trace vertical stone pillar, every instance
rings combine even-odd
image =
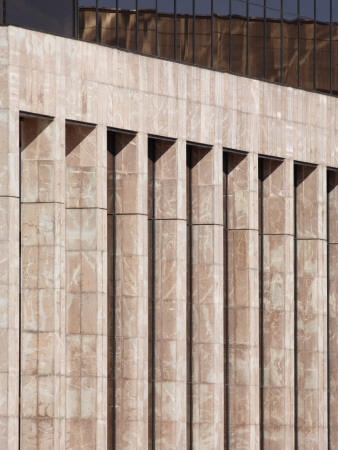
[[[9,114],[8,110],[1,110],[0,127],[0,431],[1,441],[4,448],[18,449],[18,436],[19,380],[19,247],[19,118],[17,114]],[[6,101],[4,96],[1,101]]]
[[[21,274],[21,429],[21,449],[63,448],[60,438],[60,418],[62,414],[60,407],[61,345],[61,310],[64,300],[64,193],[62,179],[64,156],[64,142],[61,143],[56,121],[24,117],[21,123],[21,254],[22,261]]]
[[[106,225],[107,221],[106,200],[106,130],[103,126],[96,128],[74,124],[67,124],[66,129],[66,445],[66,449],[84,448],[93,449],[106,447],[106,351],[107,319],[106,288],[107,284],[106,275],[107,256],[106,251]]]
[[[262,160],[263,167],[261,185],[262,193],[263,223],[261,229],[263,236],[263,287],[263,296],[262,345],[264,374],[263,381],[264,412],[263,421],[263,435],[264,447],[278,449],[294,449],[294,279],[293,266],[294,256],[293,185],[293,161],[288,160],[283,162],[272,160]]]
[[[135,136],[116,133],[116,154],[115,158],[116,178],[116,299],[115,326],[116,352],[116,403],[115,407],[116,423],[116,449],[143,450],[148,448],[148,276],[148,243],[147,234],[148,230],[147,215],[147,135],[140,133]]]
[[[329,269],[328,273],[329,281],[329,345],[328,347],[330,352],[328,356],[330,369],[329,373],[330,389],[329,395],[330,427],[330,439],[331,449],[334,449],[338,442],[338,276],[338,218],[338,171],[328,171],[328,204],[329,230],[328,241],[329,245],[328,249],[329,253]]]
[[[223,448],[224,434],[224,390],[223,363],[224,345],[223,322],[223,252],[222,177],[222,149],[214,146],[210,151],[203,148],[189,146],[190,157],[191,197],[192,255],[192,291],[190,295],[192,303],[192,356],[192,416],[193,420],[192,441],[194,449],[218,449]]]
[[[321,166],[317,168],[302,166],[296,166],[296,223],[297,245],[297,355],[297,367],[298,411],[297,423],[298,433],[298,449],[319,448],[326,448],[327,441],[327,312],[326,257],[327,253],[326,230],[326,168]]]
[[[256,154],[241,155],[229,153],[228,166],[228,259],[229,269],[228,273],[229,293],[228,306],[229,328],[227,333],[229,337],[229,420],[230,448],[239,448],[251,450],[259,449],[259,300],[258,215],[258,159]]]
[[[155,448],[164,450],[185,449],[186,445],[186,296],[186,218],[185,196],[186,176],[186,151],[185,142],[179,141],[172,143],[158,140],[154,141],[156,155],[155,164],[155,224],[155,289],[155,345]]]

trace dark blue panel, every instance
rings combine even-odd
[[[264,9],[262,6],[258,6],[254,4],[249,4],[249,17],[252,18],[264,18]]]
[[[266,7],[270,9],[275,9],[273,10],[281,11],[281,0],[266,0]],[[297,1],[295,0],[294,0],[295,2]]]
[[[214,13],[218,15],[226,16],[229,15],[229,0],[214,0],[213,3]]]
[[[249,4],[251,4],[257,6],[264,6],[264,0],[249,0]]]
[[[98,5],[99,7],[115,9],[116,7],[116,0],[98,0]]]
[[[247,7],[246,2],[245,2],[238,0],[232,0],[231,5],[231,13],[236,15],[245,16],[246,16],[246,9]]]
[[[138,0],[138,8],[141,9],[147,9],[151,10],[152,9],[156,9],[156,0]]]
[[[73,2],[68,0],[11,0],[7,2],[7,23],[61,35],[68,36],[73,36]]]
[[[300,10],[299,15],[304,18],[310,19],[314,19],[314,0],[300,0]]]
[[[195,14],[206,15],[211,15],[211,0],[195,0]]]
[[[158,12],[167,13],[174,13],[174,0],[157,0],[157,6]]]
[[[177,0],[177,2],[176,9],[178,14],[193,14],[193,0]]]
[[[319,21],[325,22],[329,22],[330,20],[330,0],[317,0],[316,5],[316,19]],[[333,3],[337,3],[337,0],[333,0]]]
[[[136,8],[136,0],[119,0],[119,9],[131,10],[135,10]]]
[[[283,0],[283,8],[284,14],[287,13],[289,13],[295,16],[298,14],[298,4],[297,0]]]

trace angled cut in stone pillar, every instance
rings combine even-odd
[[[259,449],[259,288],[258,243],[258,162],[256,154],[242,155],[229,153],[228,158],[228,272],[229,281],[228,306],[229,327],[226,333],[229,340],[229,382],[228,415],[230,448],[240,448],[250,450]]]
[[[2,110],[0,121],[0,246],[0,436],[0,440],[5,449],[10,448],[16,450],[18,446],[19,381],[19,247],[19,126],[19,115],[10,115],[8,110]],[[12,123],[13,131],[10,135],[10,119]]]
[[[338,171],[328,171],[328,204],[329,230],[328,241],[329,245],[328,249],[329,253],[329,271],[328,275],[329,279],[329,346],[329,364],[330,370],[329,374],[330,390],[329,394],[330,410],[330,440],[331,448],[334,449],[338,442],[338,275],[338,184]]]
[[[264,209],[259,214],[264,219],[259,230],[263,237],[262,267],[263,271],[260,275],[263,282],[260,295],[262,300],[261,325],[262,339],[261,343],[263,376],[263,403],[264,407],[262,419],[264,448],[283,449],[294,449],[294,281],[293,264],[294,260],[293,187],[293,162],[288,160],[283,162],[273,160],[261,159],[260,208]]]
[[[63,186],[64,142],[55,121],[24,117],[21,122],[21,237],[22,274],[21,315],[21,397],[21,448],[26,449],[60,449],[64,447],[61,441],[63,423],[62,419],[63,411],[62,404],[63,396],[60,390],[61,378],[63,374],[61,350],[63,346],[61,317],[64,303],[64,193]]]
[[[147,197],[147,135],[139,134],[135,136],[116,133],[115,142],[116,196],[116,285],[115,336],[116,344],[115,371],[116,377],[115,432],[116,448],[132,450],[142,450],[148,448],[148,280]],[[108,206],[112,202],[109,197]]]
[[[81,447],[90,449],[105,448],[106,444],[106,339],[107,331],[106,320],[106,285],[106,223],[107,219],[106,204],[106,129],[100,127],[96,128],[67,123],[66,130],[66,310],[66,448],[73,449]]]
[[[153,329],[149,331],[154,352],[155,396],[154,400],[155,410],[155,448],[164,450],[185,449],[186,445],[186,264],[186,210],[185,206],[186,168],[186,149],[185,142],[179,141],[175,143],[156,140],[151,140],[149,145],[153,151],[153,158],[149,166],[148,174],[150,182],[154,176],[154,185],[151,181],[149,188],[153,194],[148,198],[154,198],[154,203],[148,206],[155,211],[149,211],[149,217],[156,221],[154,227],[155,231],[154,240],[155,245],[152,249],[155,253],[154,267],[150,266],[154,274],[154,278],[149,276],[149,282],[155,280],[155,292],[149,285],[149,293],[154,294],[154,299],[150,298],[152,309],[150,313],[154,314]]]
[[[192,414],[192,429],[190,435],[190,440],[194,449],[218,449],[223,448],[224,436],[224,404],[223,347],[224,343],[223,328],[223,253],[222,200],[222,149],[216,146],[210,150],[192,146],[187,147],[187,187],[188,223],[192,230],[187,232],[192,238],[189,244],[192,248],[192,257],[188,265],[188,295],[192,305],[192,316],[188,311],[188,330],[192,352],[188,357],[192,362],[188,381],[192,380],[192,398],[187,400],[193,403],[190,418]],[[189,277],[193,277],[190,285]]]
[[[297,273],[297,335],[296,344],[298,404],[297,426],[298,430],[298,445],[299,449],[318,448],[326,448],[327,442],[327,314],[326,257],[327,253],[326,232],[326,169],[321,166],[317,168],[295,165],[296,199]]]

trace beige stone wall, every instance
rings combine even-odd
[[[267,449],[295,449],[295,429],[299,448],[327,449],[329,424],[332,450],[337,444],[337,273],[337,181],[333,175],[327,192],[327,167],[337,168],[338,102],[336,98],[135,54],[9,26],[0,29],[0,449],[112,449],[148,449],[187,449],[223,449],[228,442],[231,449],[258,449],[262,438]],[[153,165],[147,165],[151,136],[157,136],[158,153]],[[264,162],[263,180],[259,179],[259,155],[281,158]],[[224,148],[247,153],[228,153],[227,174],[222,162]],[[311,167],[299,166],[294,190],[294,161],[315,164]],[[149,191],[150,169],[155,172],[154,189]],[[155,220],[155,234],[149,233],[149,219]],[[154,196],[154,209],[150,214],[147,202]],[[115,133],[113,154],[110,133]],[[155,309],[149,303],[154,297]]]

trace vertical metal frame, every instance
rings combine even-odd
[[[116,46],[119,47],[119,0],[116,0]]]
[[[264,45],[263,43],[264,47],[263,63],[264,69],[264,81],[266,78],[266,42],[267,38],[266,33],[266,0],[264,0]]]
[[[231,44],[232,38],[231,40],[232,32],[232,0],[229,0],[229,72],[231,72]]]
[[[281,26],[281,52],[280,56],[281,72],[281,83],[284,83],[283,63],[283,44],[284,44],[283,40],[284,32],[283,34],[284,16],[284,0],[281,0],[281,10],[280,14]]]
[[[177,0],[174,0],[174,59],[176,62],[177,58],[177,4],[176,6]]]
[[[330,94],[332,94],[332,90],[333,72],[333,53],[332,34],[332,0],[330,0]]]
[[[99,41],[99,21],[98,4],[98,0],[96,0],[96,43],[100,42]]]
[[[298,27],[298,58],[297,65],[298,75],[297,73],[298,78],[297,83],[297,87],[300,87],[300,0],[297,0],[297,9]]]
[[[215,67],[214,66],[214,4],[213,0],[211,0],[211,42],[211,68]]]
[[[314,0],[314,86],[314,91],[316,91],[316,78],[317,58],[316,52],[317,50],[317,44],[316,39],[317,39],[316,20],[316,0]]]
[[[155,5],[156,10],[155,11],[155,55],[158,56],[158,0],[156,0]]]
[[[246,47],[246,74],[248,77],[249,73],[249,0],[246,0],[246,18],[247,26]]]
[[[138,36],[139,38],[138,28],[139,30],[139,13],[138,0],[136,0],[136,5],[135,3],[136,11],[136,51],[138,51],[139,45],[138,46],[139,41]]]
[[[196,51],[195,47],[196,41],[195,37],[196,29],[196,22],[195,17],[196,13],[195,0],[193,0],[193,64],[195,64],[196,60]]]

